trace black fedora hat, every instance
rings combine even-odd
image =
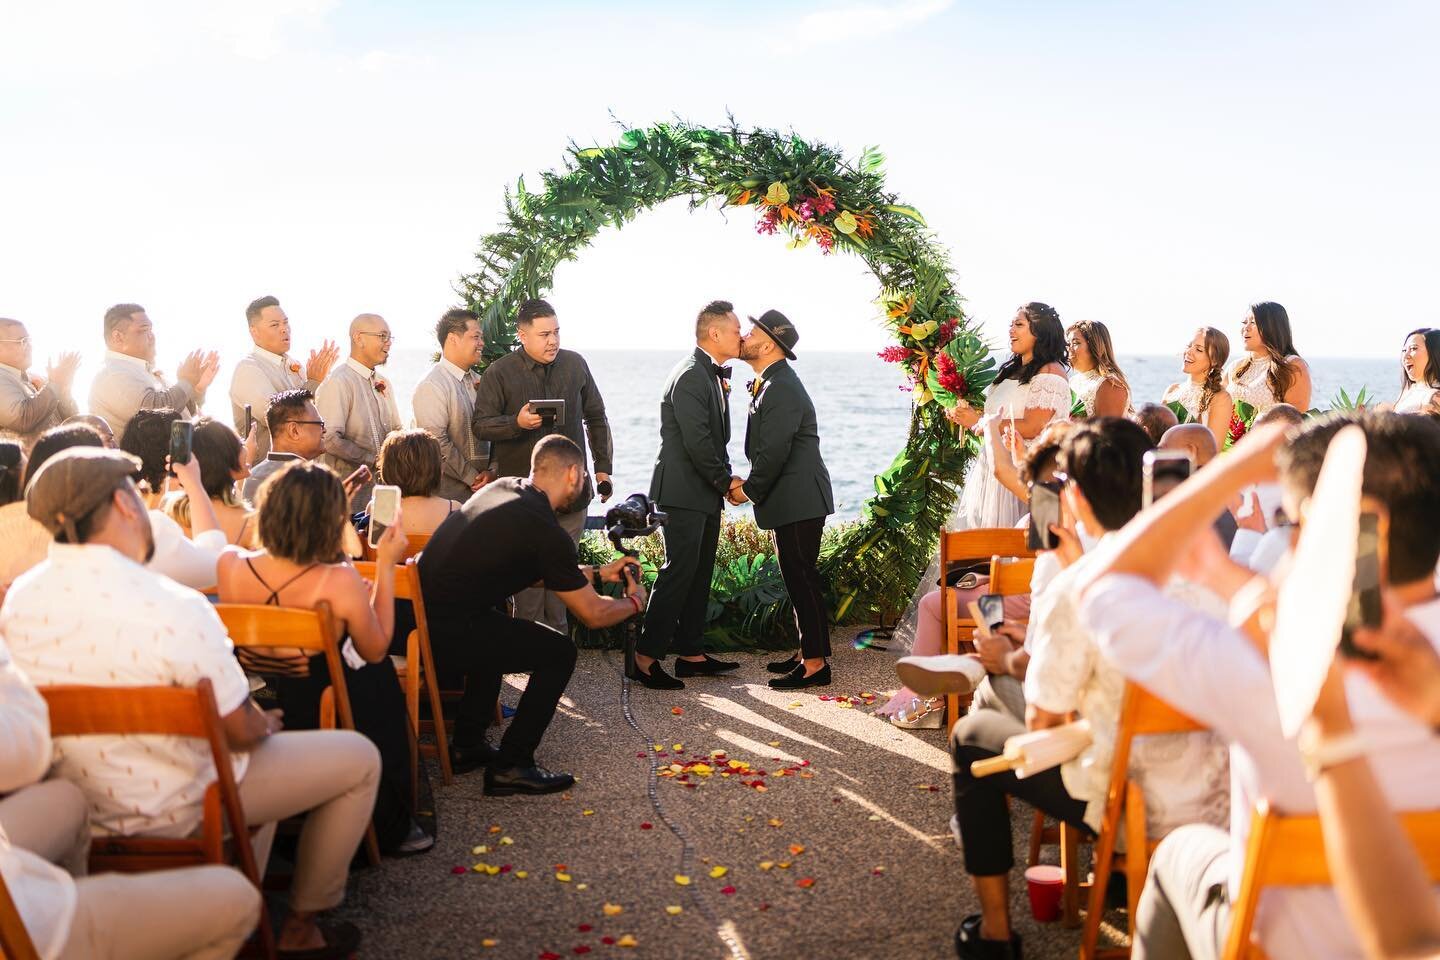
[[[751,323],[765,332],[789,360],[797,360],[793,349],[798,340],[798,332],[791,322],[779,311],[771,309],[766,311],[758,318],[750,317]]]

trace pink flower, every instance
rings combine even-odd
[[[836,203],[829,194],[822,193],[813,199],[814,210],[816,215],[824,215],[836,209]]]
[[[803,198],[795,208],[796,212],[806,221],[814,219],[816,211],[811,198]]]
[[[816,241],[823,254],[828,254],[832,251],[834,244],[834,236],[829,230],[816,234]]]
[[[756,224],[756,232],[763,235],[772,235],[778,232],[780,217],[779,209],[773,207],[766,210]]]
[[[893,345],[885,348],[877,353],[877,356],[884,361],[893,363],[905,361],[911,356],[911,352],[907,348],[897,345]]]

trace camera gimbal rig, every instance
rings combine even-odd
[[[646,495],[636,493],[607,510],[604,521],[607,534],[614,548],[630,560],[623,567],[626,577],[634,576],[637,583],[642,575],[638,549],[626,545],[625,541],[648,536],[660,530],[668,520],[668,515],[659,509]],[[625,642],[625,672],[633,674],[635,649],[639,627],[634,617],[626,623]]]

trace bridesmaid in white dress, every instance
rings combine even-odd
[[[1420,328],[1407,335],[1402,356],[1402,390],[1394,406],[1394,413],[1423,413],[1440,388],[1440,329]]]
[[[1243,345],[1248,354],[1231,369],[1226,385],[1233,401],[1251,404],[1257,415],[1281,403],[1289,404],[1303,413],[1310,408],[1312,385],[1308,364],[1299,356],[1294,346],[1288,314],[1282,305],[1271,301],[1253,304],[1242,326]]]
[[[1224,367],[1229,355],[1229,340],[1218,328],[1204,327],[1199,329],[1183,353],[1182,372],[1187,375],[1187,380],[1169,385],[1162,399],[1165,404],[1179,403],[1187,413],[1189,421],[1204,424],[1214,435],[1218,450],[1224,448],[1233,412],[1233,401],[1224,387]]]
[[[1131,411],[1131,392],[1127,381],[1116,361],[1112,341],[1107,327],[1099,321],[1080,321],[1070,326],[1066,332],[1066,341],[1070,366],[1073,372],[1068,385],[1083,406],[1085,419],[1108,416],[1119,417],[1127,416]]]
[[[1047,304],[1032,302],[1020,307],[1010,325],[1009,342],[1013,354],[998,370],[996,380],[989,389],[983,413],[962,402],[948,414],[949,419],[963,428],[983,433],[985,420],[999,419],[999,428],[1010,427],[1027,443],[1035,438],[1048,423],[1055,419],[1068,419],[1070,393],[1063,364],[1065,356],[1064,330],[1057,312]],[[996,478],[989,444],[983,444],[965,479],[961,503],[962,525],[970,528],[1015,526],[1027,507]]]

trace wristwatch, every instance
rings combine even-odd
[[[1355,730],[1337,737],[1325,738],[1315,726],[1307,725],[1301,730],[1297,743],[1308,780],[1313,783],[1328,769],[1349,762],[1362,756],[1368,751],[1370,745],[1367,739]]]

